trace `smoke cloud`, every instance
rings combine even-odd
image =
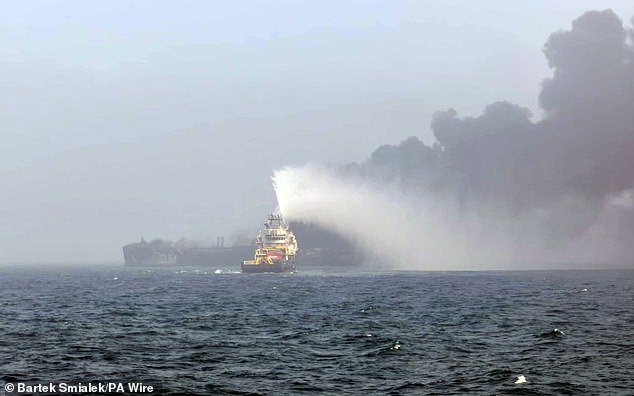
[[[530,109],[505,101],[489,104],[478,117],[461,117],[452,109],[435,114],[430,125],[438,142],[429,147],[414,136],[395,146],[388,145],[378,148],[366,162],[339,166],[286,168],[274,173],[274,183],[281,211],[290,219],[314,223],[336,231],[387,263],[398,268],[433,269],[571,267],[596,265],[631,266],[634,262],[634,197],[634,35],[612,10],[587,12],[573,22],[571,29],[552,33],[544,47],[544,54],[554,74],[543,82],[539,100],[544,113],[543,120],[533,121]]]

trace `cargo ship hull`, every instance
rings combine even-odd
[[[174,266],[215,266],[216,268],[226,266],[237,261],[253,251],[253,246],[248,245],[227,247],[220,246],[212,247],[192,247],[176,246],[168,242],[157,240],[148,243],[143,240],[139,243],[135,243],[129,244],[123,247],[124,262],[125,266],[140,266],[151,267]]]

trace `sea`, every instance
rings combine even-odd
[[[555,395],[634,395],[634,270],[431,272],[410,272],[325,268],[301,269],[297,274],[241,274],[231,268],[133,268],[117,265],[0,266],[0,391],[10,396],[7,385],[137,383],[153,387],[148,394],[163,395]]]

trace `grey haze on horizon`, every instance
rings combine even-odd
[[[634,14],[634,4],[628,1],[538,1],[519,5],[506,2],[417,2],[395,1],[357,2],[169,2],[13,2],[0,4],[0,86],[4,92],[0,113],[3,143],[0,147],[0,262],[83,260],[121,260],[120,245],[142,237],[187,238],[214,241],[217,234],[229,239],[243,235],[251,236],[276,202],[270,179],[273,170],[289,164],[363,161],[379,146],[415,135],[431,145],[439,135],[438,118],[433,131],[429,126],[434,113],[453,108],[461,115],[477,116],[487,104],[505,100],[528,108],[540,119],[540,83],[552,75],[541,51],[551,32],[569,28],[571,21],[590,9],[612,8],[625,22]],[[549,111],[547,99],[542,98],[542,106]]]

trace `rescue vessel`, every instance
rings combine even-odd
[[[241,267],[242,273],[292,273],[296,272],[296,268],[295,259],[298,252],[298,245],[295,236],[283,219],[282,214],[269,214],[268,220],[264,225],[264,230],[260,231],[256,239],[256,246],[254,259],[243,261]]]

